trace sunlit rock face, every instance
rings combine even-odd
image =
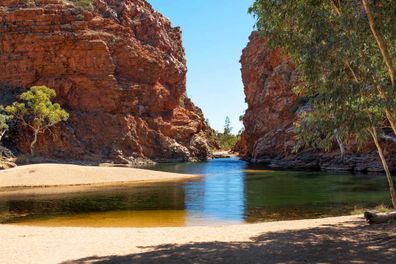
[[[244,50],[241,58],[242,70],[242,76],[244,84],[244,90],[248,107],[244,119],[245,130],[242,136],[241,155],[252,157],[253,161],[257,159],[264,153],[269,156],[276,156],[280,153],[289,153],[293,146],[293,140],[294,136],[292,132],[293,122],[295,118],[295,111],[297,96],[292,92],[297,83],[297,73],[294,66],[280,48],[271,51],[267,44],[267,40],[263,38],[256,32],[251,35],[248,46]]]
[[[348,146],[348,154],[345,160],[341,162],[339,153],[336,144],[332,153],[322,153],[312,149],[305,149],[298,153],[294,153],[293,149],[296,142],[293,123],[297,120],[298,113],[309,110],[303,99],[296,96],[292,89],[299,84],[296,67],[281,48],[270,49],[267,44],[267,40],[255,32],[251,35],[250,40],[241,57],[242,75],[248,108],[244,118],[245,129],[236,147],[243,158],[254,163],[264,163],[273,168],[290,169],[314,169],[366,171],[382,171],[382,166],[374,147],[369,146],[359,154],[354,146]],[[396,162],[395,157],[392,153],[396,153],[393,147],[389,145],[385,148],[394,171]]]
[[[57,90],[57,100],[70,114],[70,120],[53,130],[53,134],[48,133],[40,136],[37,146],[37,154],[41,156],[74,159],[109,159],[126,163],[140,158],[161,161],[205,160],[210,154],[208,139],[211,130],[205,122],[202,112],[186,96],[186,62],[180,29],[172,27],[170,21],[153,9],[150,4],[143,0],[92,0],[93,10],[73,6],[72,1],[54,0],[3,0],[0,4],[0,92],[3,103],[17,90],[23,90],[35,85],[46,85]],[[23,152],[27,152],[29,148],[29,134],[21,128],[17,136],[17,148]]]

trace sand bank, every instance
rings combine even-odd
[[[391,263],[395,260],[396,242],[394,238],[396,231],[394,226],[369,226],[360,218],[356,216],[347,216],[310,220],[303,220],[211,227],[149,228],[65,228],[27,227],[8,225],[0,226],[1,245],[0,250],[0,263],[6,264],[31,263],[281,263],[315,263],[319,262],[330,263],[379,263]]]
[[[0,190],[20,188],[56,187],[79,186],[96,186],[103,185],[108,186],[115,185],[149,183],[173,181],[180,181],[199,178],[201,175],[192,175],[172,173],[132,168],[104,167],[87,166],[56,164],[38,164],[34,165],[21,166],[16,168],[0,171]]]

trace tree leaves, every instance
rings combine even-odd
[[[0,142],[5,134],[8,130],[9,129],[8,122],[11,118],[8,114],[4,112],[4,110],[3,106],[0,105]]]
[[[35,86],[23,93],[19,96],[20,102],[15,102],[11,105],[6,107],[5,111],[21,122],[24,125],[29,127],[34,132],[34,140],[32,141],[31,148],[32,156],[34,153],[34,146],[37,140],[38,134],[44,132],[52,127],[62,121],[66,121],[69,119],[69,115],[66,111],[62,109],[60,105],[51,101],[56,96],[56,92],[52,89],[45,86]]]
[[[366,14],[359,0],[332,1],[304,0],[289,1],[285,0],[257,0],[249,10],[257,19],[257,27],[262,34],[269,39],[271,47],[284,47],[297,66],[304,85],[296,89],[299,95],[307,96],[314,111],[302,115],[296,125],[300,142],[297,147],[310,146],[321,149],[330,150],[335,140],[335,129],[343,142],[352,142],[364,145],[368,139],[367,128],[376,127],[381,130],[386,125],[385,111],[395,114],[396,104],[393,89],[381,53],[371,32]],[[396,7],[396,1],[387,0],[374,5],[373,9],[381,32],[385,39],[394,44],[396,39],[396,26],[388,21],[395,21]],[[391,56],[396,56],[396,45],[388,45]]]
[[[21,121],[26,125],[30,126],[32,129],[41,131],[54,125],[62,121],[68,120],[69,114],[64,110],[63,110],[59,104],[50,102],[52,98],[56,97],[55,91],[45,86],[34,86],[28,91],[21,94],[19,98],[23,102],[15,102],[10,106],[6,106],[6,111],[11,114],[17,119]]]

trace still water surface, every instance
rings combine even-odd
[[[314,172],[290,171],[269,171],[257,166],[253,167],[242,161],[235,159],[216,159],[204,163],[160,164],[150,169],[182,173],[202,174],[206,177],[201,179],[182,183],[169,183],[129,187],[109,188],[92,192],[30,197],[0,198],[0,223],[11,223],[40,226],[81,226],[104,227],[146,227],[232,224],[238,223],[322,217],[348,214],[355,208],[371,207],[382,203],[388,205],[388,197],[385,177],[381,175],[360,175]]]

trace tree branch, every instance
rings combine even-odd
[[[384,133],[382,133],[381,136],[381,138],[386,140],[391,141],[395,143],[396,143],[396,137],[390,136],[392,135],[387,135]]]
[[[359,79],[358,79],[356,74],[355,72],[348,61],[345,61],[346,66],[347,66],[351,73],[356,83],[359,83]]]
[[[377,31],[375,21],[374,15],[371,10],[367,0],[362,0],[364,8],[366,12],[369,23],[370,28],[373,35],[376,41],[382,55],[383,59],[385,63],[390,77],[392,85],[392,88],[395,89],[395,71],[393,62],[388,49],[385,41],[383,37],[379,31]]]
[[[331,3],[337,14],[338,15],[342,14],[341,13],[341,10],[339,6],[337,6],[337,3],[336,5],[335,0],[331,0]],[[338,4],[339,4],[339,3],[337,0]]]
[[[0,133],[0,143],[2,139],[6,132],[6,130],[2,131]]]

